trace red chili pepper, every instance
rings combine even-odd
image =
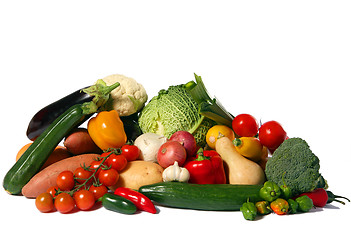
[[[312,199],[314,207],[323,207],[327,204],[328,200],[328,195],[325,189],[321,188],[317,188],[311,192],[303,193],[298,196],[302,196],[305,195]]]
[[[342,204],[346,204],[336,198],[342,198],[350,202],[351,201],[347,198],[342,196],[335,195],[330,191],[326,190],[322,188],[317,188],[311,192],[303,193],[295,197],[296,198],[305,195],[309,197],[313,201],[313,205],[316,207],[324,207],[325,205],[334,201],[338,202]]]
[[[200,149],[196,157],[189,160],[184,166],[190,173],[190,177],[189,182],[199,184],[226,184],[226,178],[222,159],[218,153],[214,150],[204,151]]]
[[[124,187],[120,187],[115,190],[114,194],[121,196],[133,202],[139,210],[141,210],[149,212],[153,214],[155,214],[157,211],[154,205],[151,200],[144,195],[136,191],[129,188]]]

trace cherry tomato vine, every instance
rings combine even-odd
[[[54,211],[55,209],[61,213],[67,213],[72,211],[76,205],[76,207],[81,210],[88,210],[92,208],[99,198],[108,192],[108,187],[116,184],[119,178],[119,171],[123,170],[127,164],[128,158],[122,154],[121,148],[115,149],[108,149],[103,153],[88,166],[84,165],[77,168],[74,172],[68,171],[64,171],[59,174],[56,181],[57,185],[49,188],[46,193],[40,194],[36,199],[36,206],[39,211],[44,212]]]

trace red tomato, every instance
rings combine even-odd
[[[72,211],[75,206],[75,202],[74,200],[68,193],[62,192],[55,198],[54,204],[56,209],[61,213],[67,213]]]
[[[51,194],[47,192],[45,192],[40,194],[36,197],[35,204],[36,206],[39,211],[44,213],[49,212],[54,210],[54,203],[53,198]]]
[[[93,207],[95,202],[95,198],[93,193],[87,190],[83,189],[84,190],[79,190],[79,191],[74,193],[73,197],[75,201],[77,207],[81,210],[88,210]]]
[[[101,170],[100,164],[104,161],[102,160],[97,160],[99,161],[94,161],[91,163],[89,167],[92,171],[94,173],[97,168],[100,168],[96,171],[98,172],[94,175],[97,176],[98,176]],[[105,164],[102,165],[105,166]]]
[[[128,161],[132,161],[137,160],[140,154],[140,150],[137,146],[133,145],[129,145],[127,144],[123,146],[122,145],[121,151],[122,149],[122,155],[124,155]]]
[[[81,184],[85,182],[92,174],[93,172],[90,171],[85,169],[82,167],[78,167],[74,172],[74,176],[76,181]]]
[[[58,189],[58,187],[56,186],[51,186],[53,187],[49,187],[46,192],[52,195],[53,198],[56,197],[56,193]]]
[[[248,114],[239,114],[233,119],[232,123],[232,127],[235,133],[240,136],[243,137],[252,137],[256,135],[258,131],[259,126],[256,120],[252,115]]]
[[[118,171],[120,171],[125,168],[125,167],[127,164],[127,160],[125,156],[120,154],[114,154],[112,153],[106,160],[104,165],[105,165],[114,169]],[[107,157],[110,153],[108,152],[104,152],[106,153],[101,154],[101,157]]]
[[[67,191],[71,190],[74,186],[75,185],[74,180],[74,176],[72,172],[70,171],[62,171],[58,176],[56,180],[56,183],[59,189],[63,191]]]
[[[93,193],[95,198],[95,200],[97,200],[101,197],[106,193],[108,192],[108,191],[107,187],[103,185],[97,186],[92,185],[91,187],[90,185],[89,191]]]
[[[259,139],[262,144],[262,145],[266,146],[269,150],[273,152],[276,148],[278,148],[283,141],[287,138],[287,134],[283,128],[278,122],[274,121],[268,121],[261,126],[259,130]]]
[[[115,169],[111,168],[106,170],[101,170],[101,171],[98,176],[100,183],[107,187],[112,186],[116,184],[119,178],[119,174],[118,173]]]

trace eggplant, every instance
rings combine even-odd
[[[29,139],[33,141],[56,119],[73,105],[91,101],[94,97],[81,91],[86,88],[82,88],[50,104],[43,108],[34,115],[28,125],[26,134]],[[88,119],[92,115],[88,115],[82,119],[79,125]]]
[[[127,141],[130,141],[128,142],[133,143],[136,138],[142,134],[142,131],[138,123],[138,117],[139,113],[138,112],[128,116],[121,116],[120,119],[122,120],[124,127],[125,132],[127,136]]]

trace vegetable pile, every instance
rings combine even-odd
[[[27,134],[30,142],[21,148],[16,157],[16,161],[3,180],[3,187],[9,193],[35,199],[36,208],[41,212],[53,212],[68,213],[76,209],[86,211],[99,204],[108,210],[124,214],[133,214],[140,210],[154,214],[158,213],[157,206],[214,211],[241,211],[245,220],[255,220],[257,215],[266,215],[270,213],[282,215],[308,212],[313,208],[326,206],[334,201],[343,204],[350,199],[329,192],[327,183],[320,172],[320,160],[312,151],[306,141],[300,138],[289,138],[282,125],[276,121],[269,121],[259,125],[255,117],[246,113],[234,116],[225,109],[216,98],[211,98],[200,76],[195,74],[195,80],[162,90],[147,103],[148,96],[143,86],[131,78],[115,74],[99,80],[93,85],[76,91],[48,105],[36,113],[28,125]],[[87,127],[80,127],[87,120]]]

